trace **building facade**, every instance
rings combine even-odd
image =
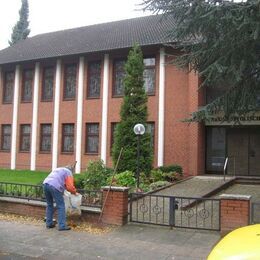
[[[236,147],[237,132],[252,132],[256,144],[255,156],[258,160],[254,173],[258,170],[260,141],[256,118],[254,127],[235,127],[227,131],[228,126],[211,125],[207,126],[200,123],[186,123],[182,121],[206,102],[206,95],[199,88],[198,76],[185,70],[178,70],[170,61],[179,53],[166,45],[175,41],[168,36],[168,29],[174,26],[173,20],[154,16],[138,18],[39,35],[20,42],[0,52],[0,167],[15,169],[48,170],[77,160],[76,172],[83,171],[90,160],[102,159],[107,166],[112,166],[111,151],[115,126],[121,120],[119,115],[123,94],[124,64],[130,49],[136,42],[140,45],[143,52],[145,69],[144,74],[145,87],[148,97],[148,121],[146,127],[151,133],[154,150],[154,167],[176,163],[182,166],[186,175],[195,175],[211,172],[215,173],[223,171],[224,160],[231,148],[226,147]],[[226,145],[233,142],[234,146]]]

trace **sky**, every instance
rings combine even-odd
[[[77,27],[100,23],[136,17],[148,15],[150,14],[141,10],[140,4],[143,0],[28,0],[29,4],[29,17],[31,33],[28,37],[43,33]],[[19,11],[21,7],[21,0],[0,0],[0,49],[8,47],[8,41],[11,37],[12,29],[19,18]]]

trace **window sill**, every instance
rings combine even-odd
[[[39,154],[51,154],[51,151],[39,151]]]
[[[70,152],[62,151],[61,154],[66,155],[70,155],[74,154],[74,151]]]
[[[112,98],[123,98],[125,96],[123,95],[112,95]]]
[[[99,155],[98,151],[97,153],[91,152],[93,153],[89,152],[85,152],[84,154],[86,155],[93,156],[98,156]]]
[[[39,101],[42,102],[47,103],[45,102],[49,103],[47,102],[53,102],[53,99],[49,99],[51,100],[43,100]]]
[[[0,152],[3,153],[10,153],[12,151],[10,150],[4,150],[0,149]]]
[[[30,151],[26,151],[20,150],[19,153],[30,153]]]
[[[96,96],[98,97],[86,97],[87,100],[92,100],[95,99],[93,100],[100,99],[100,96]]]
[[[77,99],[73,98],[63,98],[63,101],[75,101]]]
[[[27,101],[21,100],[21,103],[25,103],[24,104],[28,103],[32,103],[32,101]]]
[[[2,102],[3,105],[12,105],[14,103],[10,102]]]

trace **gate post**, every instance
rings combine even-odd
[[[227,194],[223,194],[220,196],[221,202],[221,210],[220,214],[221,222],[221,232],[224,233],[231,231],[236,228],[248,225],[250,222],[250,202],[251,196],[249,195],[241,195]]]
[[[175,224],[175,197],[169,197],[169,224],[172,228]]]
[[[107,224],[122,225],[126,224],[128,220],[128,192],[129,188],[127,187],[119,187],[111,186],[113,187],[105,186],[107,187],[102,187],[103,193],[103,198],[107,198],[105,199],[107,200],[102,202],[106,204],[104,204],[103,207],[102,222]]]

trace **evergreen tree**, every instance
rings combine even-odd
[[[30,32],[29,25],[28,17],[29,15],[29,9],[28,0],[20,0],[22,1],[22,5],[20,10],[19,11],[19,20],[13,28],[13,31],[11,36],[11,40],[9,41],[9,45],[11,46],[21,40],[26,39]]]
[[[175,28],[169,28],[169,34],[177,39],[175,47],[179,48],[184,54],[176,59],[175,63],[181,67],[187,67],[199,73],[202,82],[202,86],[209,88],[215,88],[224,85],[225,91],[223,95],[193,114],[191,119],[197,121],[208,120],[217,113],[222,112],[228,121],[232,115],[245,115],[249,112],[260,110],[260,0],[237,1],[219,0],[143,0],[144,8],[157,13],[164,13],[166,19],[174,19],[176,24]]]
[[[144,85],[143,74],[144,68],[142,52],[139,46],[135,45],[132,50],[130,50],[125,67],[126,75],[124,81],[124,97],[120,112],[121,120],[117,126],[115,132],[115,141],[113,147],[113,161],[115,165],[121,149],[123,148],[122,156],[118,166],[118,172],[129,170],[135,172],[137,167],[137,137],[133,130],[134,126],[139,123],[146,125],[148,112],[147,111],[147,96],[145,92]],[[152,156],[151,137],[149,133],[145,133],[141,138],[140,143],[140,172],[149,172],[152,166],[153,154]]]

